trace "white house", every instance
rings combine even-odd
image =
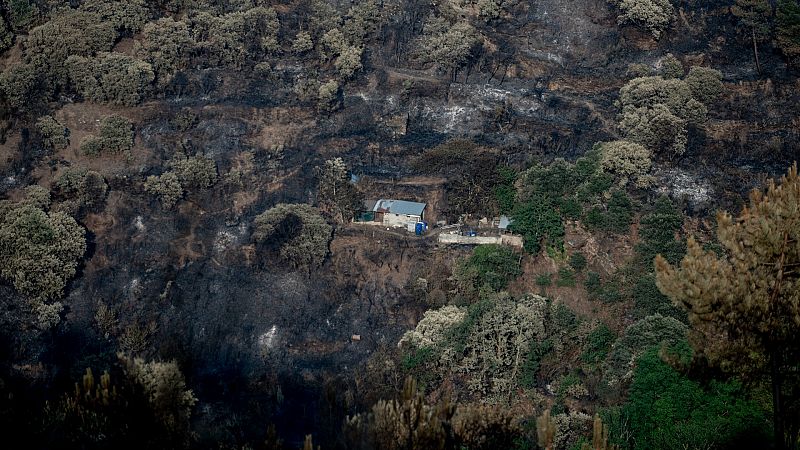
[[[385,226],[396,227],[406,227],[410,223],[416,223],[424,220],[425,203],[421,203],[401,200],[383,199],[379,199],[374,201],[366,201],[365,204],[366,211],[373,212],[374,216],[372,220],[381,223]]]

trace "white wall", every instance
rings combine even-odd
[[[386,226],[397,227],[403,227],[405,228],[408,222],[416,222],[420,220],[420,216],[405,215],[399,214],[390,213],[386,212],[384,216],[383,224]]]

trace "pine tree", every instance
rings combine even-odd
[[[773,10],[767,0],[736,0],[731,9],[732,14],[739,19],[739,24],[746,33],[750,35],[752,41],[755,61],[757,70],[760,75],[761,72],[757,43],[768,40],[771,35],[771,26],[769,21]]]
[[[765,192],[754,190],[750,196],[750,204],[735,218],[724,212],[718,214],[718,240],[726,251],[722,256],[703,250],[697,242],[690,238],[687,243],[687,254],[677,269],[661,256],[656,257],[657,283],[662,292],[687,310],[696,336],[702,338],[700,350],[713,362],[730,371],[749,378],[769,377],[772,387],[774,426],[778,449],[796,449],[800,432],[800,282],[800,180],[796,162],[778,184],[771,180]]]

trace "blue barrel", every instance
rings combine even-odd
[[[417,235],[421,235],[424,233],[425,229],[425,224],[422,222],[417,222],[415,228],[415,234]]]

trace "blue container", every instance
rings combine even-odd
[[[426,224],[423,222],[417,222],[415,228],[415,234],[418,235],[422,235],[424,232],[426,228]]]

